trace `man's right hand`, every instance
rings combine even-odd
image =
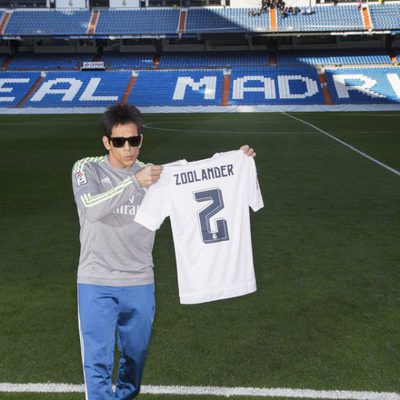
[[[135,174],[136,179],[140,185],[142,187],[147,188],[158,181],[160,177],[163,167],[160,165],[151,165],[142,169]]]

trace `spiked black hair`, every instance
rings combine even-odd
[[[102,121],[105,136],[111,137],[112,130],[115,126],[128,124],[133,122],[137,127],[139,133],[144,121],[141,113],[138,108],[132,105],[124,104],[117,104],[112,106],[111,106],[103,113],[102,117]]]

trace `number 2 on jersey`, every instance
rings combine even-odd
[[[212,217],[224,208],[224,204],[221,189],[210,189],[208,190],[194,192],[194,197],[197,202],[210,201],[212,202],[198,213],[203,242],[207,244],[230,240],[229,239],[227,221],[221,218],[215,220],[216,230],[212,230],[210,221]]]

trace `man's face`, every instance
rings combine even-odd
[[[137,158],[139,154],[140,146],[135,147],[131,147],[126,140],[123,147],[119,148],[115,147],[111,140],[104,135],[102,140],[104,146],[109,152],[109,161],[112,166],[119,168],[127,168],[135,164]],[[120,137],[128,138],[132,136],[138,136],[138,131],[137,126],[133,123],[128,123],[128,124],[113,126],[112,131],[111,138]]]

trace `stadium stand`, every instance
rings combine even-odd
[[[220,105],[221,101],[221,95],[223,72],[222,70],[195,70],[166,71],[140,71],[135,86],[128,99],[128,102],[140,106],[163,106],[216,105]]]
[[[8,55],[6,55],[0,54],[0,68],[4,63],[5,61],[8,57]]]
[[[6,35],[27,35],[32,36],[55,35],[85,35],[87,32],[91,15],[91,11],[87,10],[67,10],[63,11],[55,10],[14,10],[6,29]]]
[[[77,69],[85,61],[91,61],[93,58],[93,54],[45,54],[19,53],[11,62],[7,70],[41,70],[64,69]]]
[[[161,56],[159,66],[161,68],[202,68],[247,66],[264,66],[268,65],[268,53],[261,51],[240,51],[234,52],[230,51],[220,52],[212,52],[184,52],[166,53]]]
[[[324,104],[323,96],[320,89],[318,76],[315,68],[309,67],[266,67],[262,68],[242,69],[238,68],[232,70],[231,79],[233,83],[231,86],[231,97],[230,104],[239,105],[246,105],[269,104],[273,105],[288,104]]]
[[[258,32],[264,32],[269,30],[269,21],[267,13],[263,13],[259,16],[252,16],[250,12],[255,12],[259,9],[251,8],[215,8],[199,9],[195,8],[193,9],[189,9],[186,25],[186,33],[199,33],[207,31],[211,31],[220,33],[229,32],[246,32],[251,31]]]
[[[230,51],[220,52],[185,52],[165,53],[160,57],[159,68],[211,68],[234,67],[253,67],[268,66],[268,53],[261,51],[240,51],[236,52]],[[377,49],[375,50],[349,50],[331,51],[319,50],[297,51],[281,51],[276,53],[277,65],[366,65],[391,64],[391,57],[383,50]],[[19,53],[9,65],[8,70],[32,70],[77,69],[85,61],[92,61],[94,54],[53,54]],[[104,53],[101,58],[107,69],[153,69],[153,61],[154,55],[147,53]],[[7,56],[0,56],[0,65],[4,62]]]
[[[332,97],[335,104],[371,104],[400,103],[400,67],[389,67],[387,68],[340,68],[326,69],[325,73]]]
[[[0,107],[16,107],[24,97],[29,91],[29,90],[39,77],[39,72],[27,72],[23,73],[15,72],[0,72]]]
[[[106,68],[110,69],[121,68],[125,69],[140,68],[145,68],[149,69],[153,68],[153,55],[148,53],[131,53],[127,54],[115,53],[104,53],[100,60],[105,63]]]
[[[164,9],[151,9],[129,10],[106,9],[101,11],[98,23],[96,29],[96,34],[104,35],[109,34],[176,34],[179,18],[180,11],[176,9]]]
[[[231,70],[229,92],[225,104],[229,105],[319,105],[326,104],[317,69],[310,66],[234,68]],[[128,102],[142,106],[198,106],[221,105],[223,95],[224,69],[202,70],[137,70],[137,78],[130,95],[126,98]],[[131,71],[76,72],[68,71],[48,72],[45,79],[22,107],[81,107],[106,106],[121,100],[132,77]],[[354,67],[352,68],[325,68],[326,84],[334,104],[379,104],[400,103],[400,67]],[[0,72],[0,107],[16,107],[39,78],[39,73],[27,72]]]
[[[374,50],[348,50],[332,51],[323,50],[291,51],[281,51],[277,53],[277,64],[280,65],[360,65],[383,64],[391,64],[391,57],[383,50],[378,49]]]
[[[311,6],[309,15],[304,13],[305,9],[303,8],[301,12],[295,15],[289,14],[283,17],[278,12],[278,31],[289,31],[298,32],[311,31],[315,32],[322,31],[349,31],[364,30],[363,20],[360,12],[354,4],[339,4],[333,8],[332,5],[312,7]]]
[[[0,107],[102,107],[120,101],[133,103],[141,106],[279,105],[366,104],[400,103],[400,67],[393,67],[400,55],[400,50],[388,50],[368,48],[361,50],[339,50],[342,40],[335,39],[337,32],[344,32],[346,46],[351,46],[353,40],[348,31],[356,33],[354,42],[358,42],[362,32],[367,35],[365,13],[370,11],[372,29],[400,30],[400,6],[396,4],[365,4],[359,7],[355,4],[325,4],[302,9],[296,14],[289,13],[285,17],[276,9],[261,13],[255,8],[212,7],[179,9],[171,8],[111,9],[62,11],[58,10],[12,10],[4,34],[17,36],[10,45],[9,52],[13,54],[25,40],[22,36],[29,36],[26,47],[42,50],[47,45],[35,47],[33,37],[55,37],[60,41],[82,34],[82,49],[92,49],[93,54],[57,54],[17,53],[15,57],[0,56],[0,63],[9,69],[0,73]],[[286,41],[286,36],[310,36],[319,37],[315,44],[327,43],[332,45],[331,50],[302,50],[278,51],[282,44],[296,47],[297,40]],[[83,61],[103,61],[108,71],[76,71]],[[273,50],[231,51],[213,50],[220,45],[227,49],[230,38],[237,38],[240,48],[268,48]],[[194,49],[207,48],[214,51],[166,51],[175,48],[182,42],[187,50],[192,42],[200,44]],[[157,53],[120,53],[106,52],[120,48],[122,52],[131,49],[157,48]],[[374,35],[365,42],[390,46],[391,40],[382,41]],[[261,37],[272,28],[285,38]],[[84,40],[89,33],[100,37],[103,41],[96,43],[92,36],[89,41]],[[142,34],[146,39],[146,47],[136,45]],[[124,35],[119,43],[109,40],[114,35]],[[299,40],[299,44],[315,45],[313,40]],[[334,33],[325,40],[326,31]],[[39,71],[48,71],[42,78]],[[213,32],[208,36],[201,36],[205,32]]]
[[[95,11],[97,23],[91,24],[92,11],[86,10],[20,10],[14,10],[4,32],[5,35],[33,36],[60,35],[165,35],[174,36],[205,33],[264,32],[274,31],[281,32],[322,32],[331,31],[335,32],[364,31],[369,29],[369,15],[371,16],[371,30],[392,29],[399,30],[400,6],[396,4],[370,4],[364,7],[367,11],[368,21],[363,21],[361,10],[354,4],[320,5],[312,7],[303,7],[297,14],[287,13],[283,16],[277,9],[259,13],[260,8],[235,8],[225,7],[189,8],[182,11],[186,18],[186,23],[179,24],[181,9],[165,8],[121,9],[103,9]]]
[[[49,72],[41,86],[37,90],[24,105],[26,107],[65,107],[106,106],[120,101],[131,75],[129,71],[97,72],[66,72]]]
[[[394,29],[398,30],[400,27],[400,9],[399,5],[395,4],[371,4],[370,2],[369,7],[372,22],[374,29]]]
[[[393,53],[396,58],[398,63],[400,63],[400,48],[398,49],[394,49]]]
[[[12,14],[11,11],[6,11],[1,13],[0,22],[0,35],[4,35],[8,24]]]

